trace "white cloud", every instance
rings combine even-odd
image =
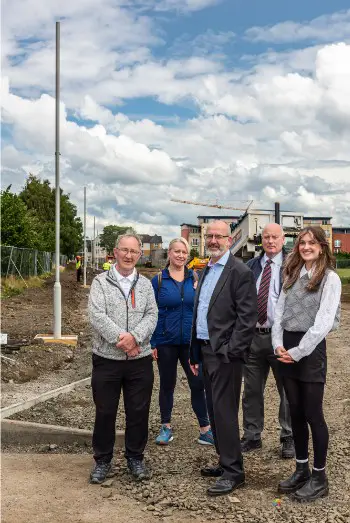
[[[101,17],[91,17],[92,2],[41,3],[36,21],[33,9],[39,2],[29,1],[23,3],[23,12],[28,15],[27,26],[9,2],[6,7],[10,16],[5,41],[6,61],[4,71],[11,79],[4,86],[2,119],[6,137],[3,152],[3,183],[19,188],[30,171],[54,180],[54,101],[52,97],[54,53],[53,38],[54,16],[66,16],[62,26],[62,54],[61,157],[62,187],[69,192],[82,213],[83,185],[88,187],[88,225],[92,227],[92,216],[96,216],[99,229],[110,223],[131,224],[140,232],[160,233],[167,239],[179,234],[179,223],[196,221],[196,215],[213,213],[211,209],[171,203],[171,198],[205,201],[245,200],[254,199],[254,206],[267,208],[280,199],[282,208],[332,215],[335,223],[350,224],[349,184],[350,176],[350,110],[348,94],[350,90],[350,44],[322,45],[279,53],[273,50],[243,63],[245,68],[226,69],[224,60],[216,59],[225,43],[233,38],[232,34],[208,32],[197,37],[197,52],[168,59],[155,57],[152,47],[163,45],[164,34],[149,13],[151,8],[195,10],[216,3],[170,1],[160,4],[151,0],[141,2],[123,1],[102,0]],[[136,119],[123,113],[123,104],[141,96],[168,105],[163,125],[145,113]],[[196,116],[188,119],[175,119],[171,115],[173,103],[197,110]],[[238,213],[222,210],[217,214]]]
[[[192,12],[201,10],[218,4],[224,0],[155,0],[155,5],[154,3],[155,10],[162,11],[174,10],[184,12]]]
[[[285,43],[309,40],[321,42],[328,42],[346,40],[350,40],[350,9],[330,14],[321,16],[314,19],[309,22],[297,23],[299,22],[288,21],[269,26],[260,27],[258,26],[250,28],[246,32],[246,37],[255,42],[263,42]]]

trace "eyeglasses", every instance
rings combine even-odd
[[[134,249],[121,248],[117,248],[124,256],[128,255],[130,253],[131,256],[136,256],[140,254],[140,251],[132,250]]]
[[[228,235],[212,234],[205,234],[204,236],[206,240],[211,240],[215,238],[218,240],[222,240],[223,238],[227,238],[230,236]]]

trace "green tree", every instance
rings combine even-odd
[[[51,188],[49,180],[42,180],[31,174],[28,179],[20,195],[21,198],[26,205],[29,213],[32,219],[36,220],[38,234],[41,239],[41,243],[40,250],[53,252],[55,249],[55,189]],[[70,197],[61,190],[60,203],[60,249],[61,253],[71,257],[81,249],[82,241],[82,222],[77,216],[77,210],[75,205],[70,201]]]
[[[127,226],[109,225],[104,227],[102,234],[100,236],[100,243],[101,247],[105,248],[108,254],[112,254],[115,246],[116,241],[119,236],[128,232],[135,234],[135,230],[131,227]]]
[[[199,255],[198,250],[196,248],[192,248],[190,251],[190,257],[191,259],[195,257],[198,257]]]
[[[9,245],[19,247],[33,247],[33,237],[31,231],[32,224],[30,220],[27,208],[25,204],[18,195],[14,194],[10,191],[11,185],[6,190],[1,192],[1,243],[4,245]]]

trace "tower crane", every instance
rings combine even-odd
[[[245,201],[249,202],[247,207],[243,208],[241,208],[230,206],[216,204],[212,204],[207,202],[200,202],[188,200],[186,200],[174,199],[174,198],[170,200],[173,202],[187,204],[201,206],[210,207],[219,209],[223,209],[240,210],[246,212],[247,212],[253,203],[253,200],[239,200],[241,201]]]

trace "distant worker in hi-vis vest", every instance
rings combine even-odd
[[[77,282],[80,282],[82,272],[81,257],[82,256],[76,256],[76,270]]]

